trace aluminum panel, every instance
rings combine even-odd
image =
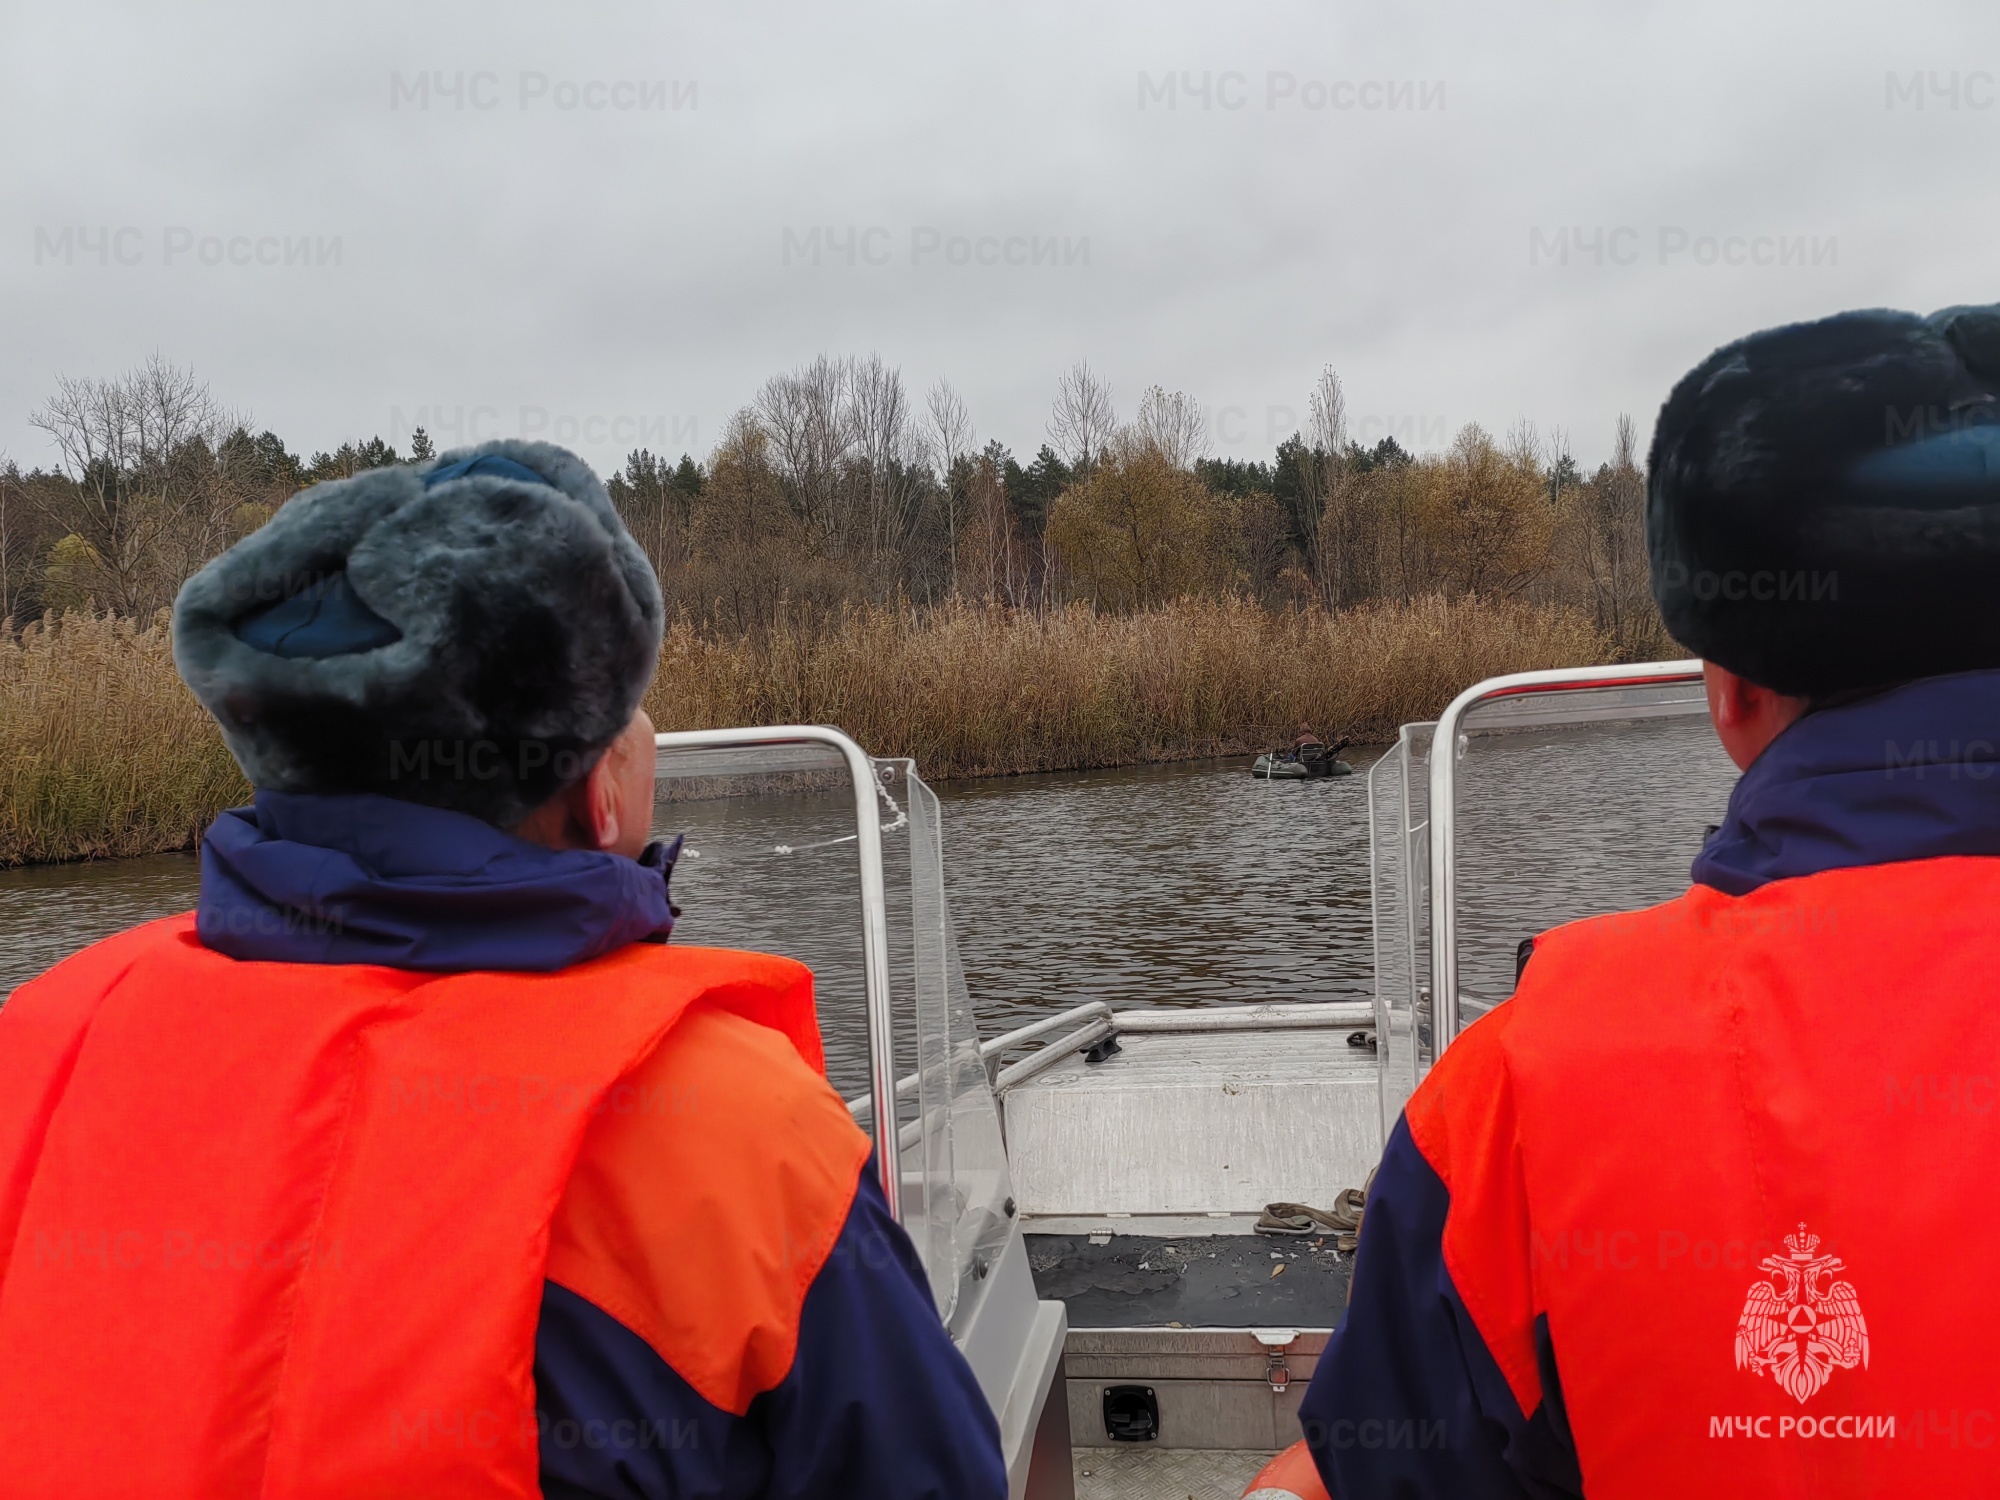
[[[1023,1215],[1179,1214],[1257,1214],[1267,1202],[1290,1200],[1328,1206],[1342,1188],[1361,1186],[1382,1148],[1374,1052],[1349,1046],[1344,1031],[1320,1030],[1123,1036],[1121,1052],[1096,1065],[1074,1057],[1004,1094],[1004,1112],[1016,1197]]]

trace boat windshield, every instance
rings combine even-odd
[[[674,941],[749,948],[797,958],[812,968],[830,1079],[865,1130],[875,1129],[870,1094],[878,1073],[870,1011],[886,1021],[897,1096],[894,1199],[925,1265],[941,1317],[955,1326],[967,1319],[1008,1233],[1011,1191],[1000,1127],[955,941],[944,882],[944,840],[938,800],[909,760],[867,760],[843,737],[816,730],[817,742],[782,742],[787,731],[717,731],[717,736],[771,735],[772,741],[720,744],[700,734],[661,735],[657,753],[655,833],[687,838],[672,881],[680,916]],[[863,763],[880,867],[869,869],[851,765]],[[870,964],[870,910],[879,912],[884,949],[879,969]]]
[[[1385,1134],[1438,1052],[1463,1027],[1512,994],[1523,941],[1553,926],[1583,917],[1647,906],[1680,894],[1708,827],[1720,821],[1737,776],[1707,720],[1697,663],[1661,663],[1569,674],[1535,673],[1493,680],[1463,694],[1442,722],[1456,752],[1447,766],[1436,763],[1439,724],[1410,724],[1370,774],[1377,1015]]]

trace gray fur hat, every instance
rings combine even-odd
[[[243,773],[260,789],[304,793],[375,793],[470,814],[509,827],[586,771],[629,722],[656,667],[664,617],[658,581],[589,467],[562,447],[496,440],[418,465],[381,468],[316,486],[287,502],[270,522],[194,574],[177,595],[173,619],[175,658],[183,679],[216,719]]]

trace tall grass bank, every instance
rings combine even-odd
[[[856,607],[810,628],[781,618],[771,630],[730,639],[681,622],[670,629],[647,707],[662,730],[778,721],[836,724],[877,754],[913,756],[931,777],[973,776],[1145,762],[1256,750],[1288,737],[1302,720],[1324,735],[1385,739],[1400,722],[1432,717],[1466,684],[1497,673],[1605,660],[1611,647],[1587,616],[1560,607],[1426,598],[1335,613],[1266,609],[1247,601],[1186,601],[1119,617],[1076,606],[1040,614],[958,604],[927,612]],[[0,637],[0,864],[123,856],[191,847],[218,810],[243,801],[249,792],[212,723],[176,677],[166,624],[71,612]]]
[[[1259,750],[1291,739],[1302,720],[1325,734],[1385,740],[1401,722],[1432,717],[1464,686],[1495,673],[1602,660],[1607,646],[1586,617],[1561,609],[1430,598],[1338,613],[1266,610],[1251,602],[1190,600],[1133,615],[1103,615],[1081,606],[1039,614],[961,606],[921,614],[854,608],[832,630],[796,631],[783,622],[761,639],[714,640],[681,625],[670,632],[648,707],[660,727],[692,728],[758,722],[838,724],[876,754],[909,755],[932,777],[976,776],[1148,762]]]
[[[0,864],[126,856],[190,847],[219,810],[245,800],[249,790],[211,720],[176,675],[164,611],[151,625],[117,617],[71,613],[0,633]]]

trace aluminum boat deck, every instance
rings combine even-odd
[[[1379,1152],[1379,1091],[1368,1003],[1117,1011],[1087,1005],[1040,1025],[1041,1051],[995,1074],[1010,1166],[1037,1296],[1066,1306],[1065,1366],[1069,1431],[1078,1496],[1239,1494],[1246,1479],[1299,1434],[1296,1406],[1344,1304],[1351,1263],[1328,1236],[1265,1236],[1252,1231],[1257,1216],[1273,1201],[1331,1206],[1343,1188],[1360,1186]],[[1014,1042],[988,1043],[997,1064]]]
[[[1237,1500],[1268,1458],[1267,1454],[1228,1450],[1175,1450],[1128,1447],[1120,1450],[1078,1449],[1073,1456],[1072,1471],[1076,1500],[1200,1500]]]

